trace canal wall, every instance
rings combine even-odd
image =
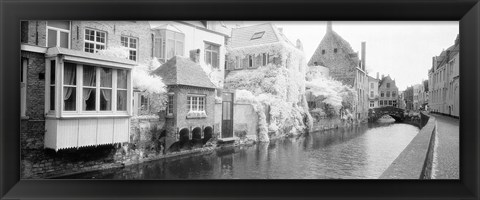
[[[22,145],[21,164],[21,179],[46,178],[69,174],[120,167],[127,165],[135,164],[151,160],[158,159],[164,156],[161,132],[165,120],[160,120],[158,115],[147,116],[139,116],[131,118],[130,129],[130,142],[122,144],[96,146],[68,149],[57,151],[50,149],[44,149],[43,145],[43,136],[31,137],[23,141],[31,141]],[[22,137],[28,138],[27,131],[24,131]]]
[[[420,122],[421,129],[408,145],[379,178],[380,179],[430,179],[431,177],[435,142],[436,127],[435,118],[424,113],[421,113]]]

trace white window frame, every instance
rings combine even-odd
[[[46,68],[45,101],[45,111],[47,118],[65,118],[88,117],[126,117],[131,116],[133,91],[131,80],[131,76],[132,70],[128,68],[111,67],[95,64],[87,64],[90,66],[94,66],[96,70],[96,82],[95,87],[96,91],[96,102],[94,111],[83,111],[83,68],[83,64],[72,61],[63,61],[63,57],[58,57],[50,58],[52,57],[46,59]],[[63,98],[64,86],[64,62],[75,63],[77,68],[76,75],[76,110],[72,111],[65,111]],[[103,111],[100,110],[100,89],[104,88],[100,86],[100,67],[109,68],[112,70],[112,85],[111,106],[111,110]],[[117,89],[122,89],[117,87],[117,69],[127,70],[127,110],[123,111],[117,111]],[[50,60],[56,60],[55,81],[55,106],[54,110],[50,110],[50,73]]]
[[[236,57],[235,60],[234,69],[242,69],[243,67],[242,66],[242,62],[243,62],[241,58],[240,57]]]
[[[107,47],[108,35],[106,31],[102,31],[94,29],[89,28],[85,28],[84,31],[84,38],[83,51],[86,52],[93,53],[85,50],[85,45],[86,43],[90,43],[94,45],[94,53],[96,53],[100,50],[107,49]],[[104,43],[96,41],[96,36],[97,32],[100,32],[105,34],[105,41]],[[94,41],[88,40],[86,38],[86,34],[87,30],[92,31],[94,31]],[[102,49],[97,49],[97,45],[102,45],[105,47]]]
[[[57,34],[56,33],[57,42],[56,46],[59,47],[60,47],[60,36],[59,32],[64,32],[68,33],[68,41],[67,48],[70,49],[71,45],[71,30],[72,24],[70,20],[69,23],[69,29],[64,29],[48,26],[48,20],[46,23],[46,40],[45,47],[48,47],[48,31],[51,30],[55,30]]]
[[[137,38],[128,36],[124,36],[122,35],[120,39],[121,43],[121,45],[129,50],[129,59],[134,61],[138,61],[138,50],[139,42]],[[127,39],[127,46],[124,46],[122,42],[122,39],[125,38]],[[130,46],[132,42],[133,39],[135,42],[135,48],[131,48]],[[131,52],[135,52],[135,59],[132,59],[131,56]]]
[[[247,68],[255,68],[254,65],[255,67],[254,62],[254,56],[252,55],[248,55],[248,59]]]
[[[199,111],[205,111],[206,109],[206,95],[200,95],[192,94],[188,94],[187,97],[187,107],[189,108],[188,112]],[[200,102],[202,102],[203,106],[203,109],[200,109]],[[199,101],[201,100],[199,99],[203,99],[203,101]],[[190,97],[190,102],[189,100]],[[195,104],[194,102],[195,99]]]
[[[220,57],[221,45],[210,42],[208,42],[204,41],[204,49],[205,53],[204,60],[206,64],[210,64],[213,68],[219,68],[220,66]],[[217,62],[218,66],[213,66],[213,52],[217,53]],[[217,52],[213,50],[209,50],[207,49],[207,45],[209,45],[213,47],[218,47],[218,52]],[[210,59],[212,63],[207,63],[207,52],[210,52]]]

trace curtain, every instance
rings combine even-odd
[[[69,63],[65,63],[64,72],[64,85],[75,85],[76,73],[76,66],[73,64]],[[69,100],[72,95],[73,87],[64,87],[65,91],[64,92],[64,101],[65,101]]]
[[[111,110],[111,90],[102,89],[101,92],[102,97],[105,102],[103,104],[103,109],[101,110]]]
[[[112,70],[107,68],[101,68],[101,79],[101,87],[112,87]]]
[[[122,111],[126,110],[126,103],[127,91],[122,90],[118,90],[117,93],[117,110]]]
[[[118,71],[117,76],[117,88],[127,89],[127,71],[125,70],[116,70]]]

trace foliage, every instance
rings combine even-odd
[[[337,81],[327,77],[320,77],[306,82],[306,87],[309,88],[307,91],[311,92],[314,96],[319,97],[324,104],[323,110],[328,117],[332,117],[337,114],[339,114],[341,109],[345,109],[352,110],[357,96],[356,91],[352,88]]]

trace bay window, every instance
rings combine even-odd
[[[100,50],[106,49],[106,32],[90,29],[85,29],[84,44],[84,51],[86,52],[95,53],[99,51]]]
[[[47,113],[53,114],[56,108],[61,108],[60,113],[68,115],[119,114],[126,115],[129,108],[127,105],[131,98],[128,98],[130,83],[130,69],[124,69],[100,66],[83,64],[67,61],[62,64],[57,63],[57,59],[48,60],[47,89],[46,101],[50,108],[46,108]],[[55,99],[61,99],[59,107],[57,107]],[[57,96],[56,92],[60,92],[55,87],[59,87],[61,91]],[[56,70],[60,70],[60,74],[56,74]],[[57,80],[62,80],[59,84]]]
[[[184,48],[185,36],[183,33],[177,32],[171,30],[163,29],[159,29],[161,30],[156,30],[154,41],[154,56],[163,61],[165,61],[169,59],[174,56],[178,55],[183,56],[184,54]]]
[[[70,44],[70,21],[47,21],[47,47],[56,47],[69,48]]]

